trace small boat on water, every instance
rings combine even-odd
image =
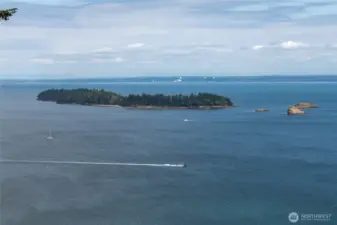
[[[188,165],[184,163],[180,163],[178,164],[163,164],[166,166],[171,167],[175,167],[186,168],[187,166]]]
[[[49,136],[46,138],[49,140],[53,139],[52,132],[51,134],[51,129],[49,129]]]
[[[182,76],[181,78],[180,76],[179,78],[173,81],[174,82],[182,82],[183,80]]]

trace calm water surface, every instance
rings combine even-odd
[[[289,224],[288,217],[289,212],[308,213],[328,213],[332,215],[330,222],[303,221],[299,224],[337,224],[337,83],[238,83],[150,84],[123,83],[61,84],[53,83],[6,87],[0,90],[1,111],[1,155],[3,159],[125,162],[164,163],[187,163],[189,168],[123,167],[53,165],[1,165],[1,225],[112,225],[225,225],[280,225]],[[145,111],[63,105],[34,101],[38,92],[49,87],[92,87],[113,90],[124,94],[146,92],[183,93],[206,91],[227,95],[240,107],[216,111]],[[285,113],[288,106],[301,101],[310,101],[318,104],[321,108],[308,110],[308,115],[287,117]],[[255,113],[254,108],[270,108],[269,113]],[[46,140],[50,127],[55,140]],[[186,117],[191,122],[182,122]]]

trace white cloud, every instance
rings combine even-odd
[[[96,49],[92,52],[100,53],[103,53],[116,52],[116,50],[110,47],[104,47]]]
[[[262,45],[256,45],[251,48],[254,50],[259,50],[265,47]]]
[[[140,48],[144,46],[146,44],[142,43],[133,43],[135,44],[130,44],[126,47],[131,48]]]
[[[282,49],[297,49],[301,48],[318,47],[323,47],[321,46],[312,46],[308,44],[302,42],[286,41],[278,44],[274,44],[258,45],[254,45],[252,48],[252,50],[259,50],[264,48],[264,49],[268,48],[269,49],[281,48]]]
[[[91,62],[98,63],[120,63],[124,61],[126,61],[121,57],[117,57],[115,58],[93,58],[92,57]]]
[[[309,45],[301,42],[287,41],[286,42],[282,42],[280,45],[282,48],[287,49],[293,49],[300,48],[309,47]]]
[[[54,60],[50,58],[33,58],[32,57],[31,62],[35,63],[46,64],[54,64]]]

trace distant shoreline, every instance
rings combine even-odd
[[[100,107],[111,107],[120,108],[124,108],[122,106],[116,105],[105,105],[99,104],[95,104],[93,105],[88,105],[86,106]],[[74,104],[77,105],[81,105],[79,104]]]
[[[220,109],[231,108],[234,106],[206,106],[190,107],[186,107],[162,106],[130,106],[124,107],[120,106],[121,108],[130,109],[134,109],[151,110],[183,110],[181,109],[188,110],[215,110]]]
[[[145,105],[131,106],[109,105],[96,104],[90,105],[84,105],[73,103],[68,103],[70,104],[64,103],[57,103],[55,104],[66,105],[73,105],[86,106],[112,108],[134,109],[145,110],[214,110],[221,109],[232,108],[236,106],[206,106],[190,107],[180,106],[182,107],[168,106],[149,106]]]

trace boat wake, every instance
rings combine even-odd
[[[97,165],[104,166],[102,165],[109,166],[138,166],[157,167],[176,167],[183,168],[187,165],[183,163],[179,164],[156,164],[136,163],[131,163],[111,162],[97,162],[77,161],[42,161],[22,160],[6,160],[2,159],[4,160],[0,160],[0,163],[15,164],[60,164],[79,165]]]

